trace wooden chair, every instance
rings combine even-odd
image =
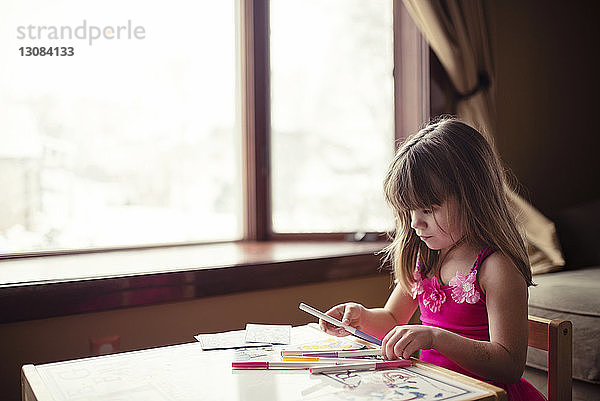
[[[572,324],[570,321],[559,319],[550,320],[530,315],[528,320],[529,326],[529,340],[528,345],[534,348],[548,351],[548,401],[572,401]]]

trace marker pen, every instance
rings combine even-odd
[[[353,358],[346,358],[324,357],[318,357],[296,356],[283,356],[282,359],[284,361],[300,361],[309,362],[313,361],[313,362],[317,361],[322,362],[329,362],[329,364],[339,363],[341,364],[346,363],[350,363],[365,362],[370,361],[369,359]]]
[[[238,362],[232,362],[232,369],[237,370],[266,369],[307,369],[312,367],[327,366],[331,366],[334,362],[308,361],[304,362],[298,361],[240,361]]]
[[[379,339],[367,333],[361,331],[351,326],[347,325],[336,319],[310,306],[300,302],[299,309],[300,309],[312,315],[328,322],[336,326],[341,327],[353,335],[357,337],[380,346],[382,345],[382,341]]]
[[[369,362],[337,365],[321,366],[310,368],[310,372],[313,374],[322,373],[333,373],[344,372],[352,370],[360,371],[373,370],[393,369],[410,366],[412,364],[411,360],[397,360],[393,361],[389,361]]]
[[[302,356],[309,357],[322,357],[337,358],[352,357],[375,356],[382,356],[382,352],[379,348],[377,349],[353,350],[331,351],[320,351],[308,352],[302,353]]]

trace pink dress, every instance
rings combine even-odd
[[[486,303],[477,279],[478,269],[484,259],[494,252],[487,248],[481,251],[469,274],[465,276],[459,272],[447,285],[440,285],[436,277],[430,279],[423,276],[419,270],[418,265],[415,271],[415,282],[412,288],[412,294],[414,298],[418,297],[422,323],[425,325],[439,327],[471,339],[490,341]],[[512,384],[503,384],[480,377],[466,370],[434,349],[421,350],[420,359],[487,382],[506,390],[509,400],[513,401],[522,400],[535,401],[547,400],[536,388],[522,377],[519,382]]]

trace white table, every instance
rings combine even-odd
[[[276,370],[234,371],[230,368],[232,360],[259,354],[260,359],[274,359],[279,352],[222,350],[203,351],[199,342],[40,365],[25,365],[22,369],[22,387],[23,401],[142,401],[165,400],[173,401],[194,400],[258,400],[262,401],[291,400],[399,400],[411,398],[410,391],[425,392],[435,387],[445,396],[436,400],[506,400],[506,395],[501,389],[465,376],[420,362],[410,368],[391,371],[365,372],[347,375],[314,375],[302,370]],[[315,330],[305,326],[294,328],[293,336],[300,330]]]

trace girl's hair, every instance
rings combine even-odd
[[[404,142],[395,155],[384,181],[385,198],[393,209],[395,221],[395,234],[392,242],[385,250],[388,259],[392,261],[396,280],[408,291],[414,279],[413,273],[418,261],[423,273],[428,274],[439,262],[439,252],[428,248],[411,227],[410,210],[429,209],[434,205],[440,205],[449,198],[456,197],[458,208],[458,222],[462,225],[464,237],[460,240],[482,248],[489,246],[509,258],[524,277],[528,285],[533,285],[530,266],[524,240],[519,231],[514,214],[508,203],[506,178],[500,162],[491,145],[478,131],[457,119],[446,118],[430,124]]]

